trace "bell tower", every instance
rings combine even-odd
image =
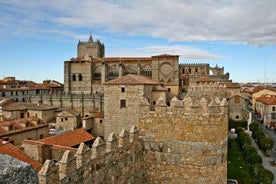
[[[79,41],[77,48],[77,57],[90,58],[90,57],[95,58],[100,58],[104,57],[105,53],[104,44],[99,41],[100,40],[93,41],[93,39],[91,35],[90,34],[88,41]]]

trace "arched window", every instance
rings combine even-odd
[[[82,81],[82,74],[78,74],[78,81]]]
[[[72,76],[72,81],[76,81],[76,75],[74,73]]]
[[[152,76],[152,72],[151,65],[145,65],[141,70],[141,75],[145,76],[150,77]]]

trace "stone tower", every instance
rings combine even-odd
[[[97,40],[98,41],[94,42],[92,37],[91,34],[87,42],[83,42],[79,41],[77,48],[77,56],[79,57],[90,58],[88,57],[96,58],[100,58],[104,57],[105,53],[104,46],[104,44]]]
[[[183,100],[173,98],[170,103],[170,107],[166,106],[161,98],[156,104],[155,111],[150,111],[146,115],[144,104],[141,106],[144,110],[139,119],[138,124],[140,131],[140,135],[144,141],[144,148],[145,174],[147,183],[191,183],[195,184],[208,183],[219,184],[226,183],[227,177],[227,145],[228,137],[227,133],[228,125],[228,108],[226,98],[226,87],[217,83],[202,83],[194,86],[194,91],[187,94]]]

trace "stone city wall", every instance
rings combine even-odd
[[[56,163],[51,160],[46,160],[42,168],[39,173],[39,182],[42,184],[52,183],[51,184],[61,183],[65,184],[74,183],[82,183],[86,184],[95,183],[145,183],[144,178],[144,171],[142,151],[142,143],[138,136],[138,130],[134,125],[129,132],[123,129],[118,136],[113,133],[111,133],[105,143],[99,136],[95,141],[90,150],[86,145],[82,143],[75,154],[69,151],[65,151],[61,159]]]

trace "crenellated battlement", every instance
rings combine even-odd
[[[226,86],[218,83],[209,83],[211,84],[203,83],[198,83],[200,84],[191,85],[190,89],[186,96],[181,100],[176,97],[172,98],[168,106],[163,98],[159,98],[154,107],[153,111],[146,99],[143,100],[140,105],[140,111],[142,116],[149,114],[149,113],[154,114],[164,115],[169,114],[184,114],[188,115],[197,114],[203,115],[222,114],[228,114],[228,106],[226,98],[227,91]]]
[[[50,184],[61,183],[65,184],[72,183],[124,183],[143,183],[143,170],[142,143],[140,138],[139,140],[139,132],[136,126],[132,126],[129,132],[123,129],[118,136],[112,132],[106,141],[98,137],[90,149],[84,143],[80,144],[76,153],[69,151],[70,150],[65,151],[61,159],[57,162],[50,160],[46,160],[42,168],[39,173],[39,180],[40,184],[45,184],[52,183]]]

